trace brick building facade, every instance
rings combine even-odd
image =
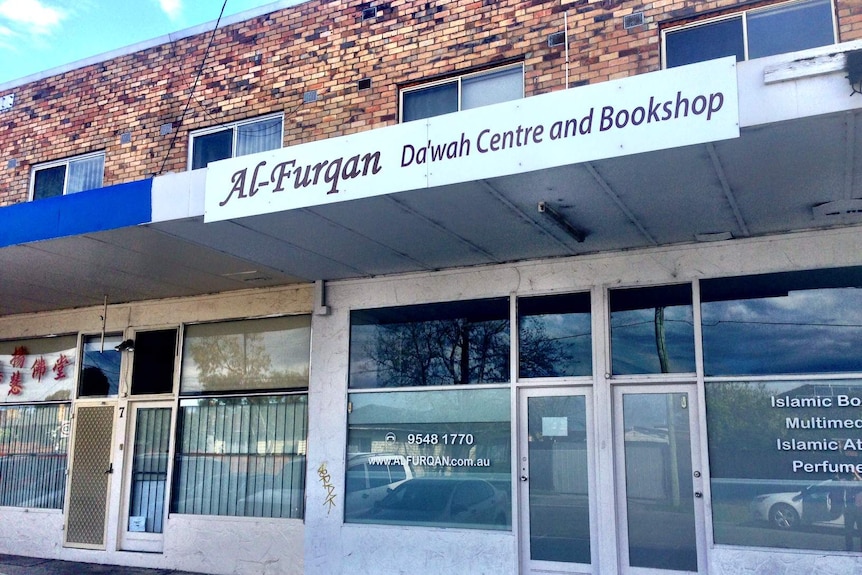
[[[548,46],[548,36],[564,31],[564,13],[569,23],[568,84],[573,87],[660,70],[660,30],[665,26],[760,4],[747,2],[659,2],[644,6],[617,2],[521,2],[439,3],[393,2],[381,4],[312,1],[223,26],[213,33],[206,29],[136,51],[18,85],[0,87],[0,96],[14,93],[15,107],[5,112],[0,126],[4,158],[17,161],[0,175],[0,206],[28,200],[30,168],[39,163],[96,151],[106,152],[104,184],[111,185],[187,169],[189,131],[275,112],[285,112],[284,145],[293,145],[398,123],[398,88],[510,61],[524,63],[524,95],[532,96],[566,88],[566,46]],[[862,7],[854,2],[837,2],[838,40],[844,42],[860,39]],[[626,30],[623,18],[635,12],[643,13],[643,23]],[[303,94],[316,91],[317,101],[303,104]],[[358,89],[359,80],[371,80],[371,88]],[[362,18],[367,8],[375,8],[374,17]]]
[[[369,2],[311,0],[295,5],[285,1],[0,86],[0,518],[3,553],[222,574],[568,573],[862,573],[856,503],[862,376],[859,287],[862,283],[862,3],[855,0],[594,2],[481,0]],[[72,183],[73,162],[87,164]]]

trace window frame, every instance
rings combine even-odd
[[[100,184],[98,187],[104,187],[104,174],[106,154],[104,150],[102,150],[56,160],[36,164],[31,167],[28,197],[28,201],[34,201],[38,199],[47,199],[51,197],[59,197],[74,193],[78,193],[85,190],[79,190],[72,192],[68,191],[70,169],[69,166],[76,162],[89,160],[100,157],[102,160]],[[45,170],[61,166],[65,168],[62,193],[58,196],[49,196],[46,198],[36,198],[36,173]]]
[[[307,318],[308,355],[306,366],[306,376],[310,368],[311,314],[297,313],[272,316],[228,318],[184,324],[180,327],[177,351],[179,363],[175,374],[177,402],[178,408],[174,417],[175,429],[172,438],[174,447],[170,481],[169,514],[178,514],[214,517],[236,517],[280,520],[285,519],[304,520],[307,464],[307,453],[309,422],[308,401],[309,381],[303,386],[292,387],[258,388],[243,388],[236,382],[233,387],[210,389],[183,388],[184,372],[188,360],[188,328],[195,326],[211,326],[216,329],[225,327],[228,335],[241,334],[244,338],[250,333],[271,333],[275,331],[242,329],[249,323],[271,325],[283,320],[292,323],[293,319]],[[234,475],[238,482],[232,486],[228,484],[224,502],[216,501],[215,508],[210,500],[205,510],[200,495],[193,490],[191,496],[196,503],[187,509],[189,495],[180,484],[184,461],[190,454],[182,450],[185,425],[184,408],[210,400],[236,403],[230,409],[242,409],[241,400],[262,400],[289,397],[303,398],[304,421],[302,425],[305,435],[295,440],[305,451],[293,454],[281,454],[281,456],[301,458],[300,469],[291,468],[290,473],[301,477],[299,507],[292,506],[293,498],[276,504],[275,500],[269,500],[269,511],[274,514],[276,507],[287,515],[266,515],[262,509],[268,504],[247,501],[254,494],[248,492],[248,479],[253,476],[248,469],[244,476],[240,474]],[[191,453],[191,457],[212,457],[211,452]],[[239,433],[241,440],[248,437],[249,429],[244,427]],[[240,451],[235,456],[248,458],[253,453]],[[197,459],[191,471],[197,473]],[[245,482],[243,489],[238,488],[240,482]],[[270,433],[268,426],[263,433]],[[251,486],[259,486],[255,480]],[[179,497],[184,498],[181,506]],[[266,490],[266,482],[262,486]]]
[[[252,118],[244,119],[194,130],[189,133],[189,139],[187,159],[187,170],[201,169],[203,168],[193,168],[194,150],[195,139],[201,137],[228,130],[232,131],[231,144],[231,156],[227,159],[239,157],[236,153],[238,140],[238,128],[242,126],[275,119],[279,119],[281,123],[279,139],[280,143],[279,148],[284,147],[284,112],[278,112],[276,113],[263,115]]]
[[[470,72],[448,76],[425,82],[423,82],[400,88],[398,96],[399,112],[399,123],[405,123],[404,116],[405,105],[404,104],[404,95],[413,92],[418,92],[423,90],[448,84],[455,83],[457,88],[457,108],[456,112],[460,112],[464,110],[462,106],[463,102],[462,82],[465,80],[475,79],[483,76],[511,70],[520,69],[522,81],[521,84],[521,98],[525,98],[524,79],[524,62],[516,62]],[[413,121],[419,121],[422,119],[412,120]]]
[[[750,61],[749,50],[748,19],[749,15],[761,13],[781,7],[804,3],[809,0],[790,0],[783,2],[778,2],[770,4],[723,14],[717,16],[700,19],[677,25],[669,25],[661,29],[661,69],[667,69],[667,35],[683,30],[689,30],[740,17],[741,22],[743,41],[743,61]],[[831,7],[831,12],[833,44],[839,41],[837,19],[834,0],[829,0]]]

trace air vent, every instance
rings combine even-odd
[[[623,17],[623,25],[626,30],[631,29],[640,26],[644,24],[644,17],[643,12],[636,12]]]
[[[125,132],[120,135],[120,143],[122,144],[126,144],[130,143],[132,138],[131,136],[131,132]]]
[[[376,7],[370,7],[362,10],[362,21],[370,20],[376,18],[378,14],[378,11]]]
[[[562,45],[565,43],[566,36],[565,32],[558,32],[549,35],[547,41],[549,47],[554,47]]]
[[[303,95],[303,103],[310,103],[318,101],[318,95],[316,90],[306,91]]]
[[[172,123],[165,123],[160,126],[160,135],[166,135],[171,133],[172,131]]]
[[[357,84],[358,90],[366,90],[371,88],[372,87],[372,83],[371,79],[366,78],[358,81]]]
[[[841,220],[849,218],[858,219],[862,219],[862,199],[847,199],[845,200],[838,200],[814,206],[813,213],[815,219],[832,219]]]
[[[19,165],[17,159],[12,159],[8,160],[7,164],[7,168],[15,168]]]
[[[12,108],[14,104],[14,100],[15,94],[8,94],[0,98],[0,111],[4,111],[8,110]]]

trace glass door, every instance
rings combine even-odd
[[[591,425],[589,392],[569,389],[531,389],[519,390],[519,470],[520,532],[522,573],[590,573],[592,560],[591,514],[589,476],[591,454],[588,448],[588,439]]]
[[[172,412],[172,403],[129,404],[132,445],[127,452],[127,474],[125,478],[125,499],[121,547],[125,550],[160,552],[163,547],[163,531],[166,514],[166,504]]]
[[[666,386],[632,386],[615,388],[615,442],[619,509],[620,557],[623,573],[696,573],[704,569],[703,542],[704,538],[701,472],[696,462],[700,461],[695,386],[686,384]]]

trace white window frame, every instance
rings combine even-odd
[[[694,28],[736,18],[741,18],[743,39],[744,61],[749,61],[748,16],[781,7],[801,3],[807,0],[793,0],[786,2],[781,2],[759,7],[696,21],[681,25],[666,28],[661,31],[661,63],[662,69],[667,69],[667,49],[666,39],[667,35],[681,30]],[[835,10],[834,0],[830,0],[832,20],[833,41],[838,42],[838,25]]]
[[[69,165],[76,162],[88,160],[99,157],[102,157],[102,175],[99,187],[104,186],[104,175],[105,151],[99,151],[66,158],[34,165],[31,169],[28,200],[33,201],[35,198],[35,192],[36,174],[41,171],[62,166],[66,167],[64,178],[62,195],[66,195],[70,193],[77,193],[77,191],[73,192],[69,192],[68,187],[70,170]]]
[[[232,130],[231,158],[237,157],[236,150],[237,150],[238,128],[242,126],[275,119],[281,120],[281,128],[279,137],[280,147],[283,147],[284,137],[284,112],[277,113],[221,124],[197,130],[190,132],[187,161],[188,170],[192,170],[194,147],[194,142],[196,138],[227,130]]]
[[[462,81],[509,70],[520,69],[522,78],[520,99],[524,97],[524,64],[520,61],[519,63],[500,66],[470,73],[447,77],[432,81],[404,88],[399,91],[399,123],[404,123],[404,95],[408,93],[424,90],[430,88],[455,82],[457,85],[458,111],[462,111]]]

